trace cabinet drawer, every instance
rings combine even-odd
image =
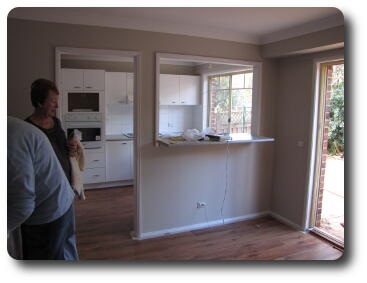
[[[97,183],[101,183],[106,181],[105,172],[105,168],[94,168],[90,169],[85,169],[83,173],[83,178],[84,184]]]
[[[86,155],[86,159],[85,168],[92,168],[105,167],[105,154],[102,152],[87,152]]]

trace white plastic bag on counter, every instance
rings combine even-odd
[[[183,137],[184,139],[188,141],[196,141],[202,138],[202,136],[200,132],[196,129],[188,129],[184,132]]]

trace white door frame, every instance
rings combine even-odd
[[[209,57],[190,55],[185,55],[169,53],[161,53],[157,52],[156,55],[156,62],[155,83],[156,87],[155,98],[155,145],[159,146],[157,141],[159,136],[159,107],[160,109],[159,100],[160,68],[160,63],[161,59],[170,59],[180,61],[185,61],[206,63],[219,64],[226,64],[236,66],[253,66],[253,94],[252,113],[253,113],[251,129],[251,134],[256,136],[260,136],[261,114],[261,100],[262,92],[261,88],[262,82],[262,61],[253,61],[237,60],[221,58]],[[203,92],[201,99],[203,105],[203,109],[206,109],[206,97]]]
[[[134,85],[134,115],[133,119],[134,123],[134,133],[135,137],[134,144],[134,203],[134,228],[133,235],[136,237],[140,237],[141,231],[141,209],[140,205],[141,201],[140,187],[141,159],[141,154],[140,150],[141,140],[140,132],[141,128],[141,111],[140,107],[141,103],[141,88],[142,84],[141,77],[141,52],[135,51],[108,50],[98,49],[78,48],[62,47],[56,47],[55,52],[55,81],[57,86],[60,86],[61,78],[61,55],[79,55],[96,56],[118,61],[117,59],[123,57],[131,57],[134,61],[134,72],[135,76]],[[59,107],[57,115],[62,119],[61,110]],[[62,100],[60,104],[62,106]]]
[[[335,56],[319,58],[314,59],[313,64],[313,97],[312,106],[313,114],[311,118],[311,134],[309,140],[309,146],[308,173],[307,171],[308,180],[306,186],[306,193],[304,205],[304,214],[302,228],[305,232],[313,227],[313,223],[311,223],[312,215],[314,208],[314,194],[318,187],[314,179],[316,173],[318,160],[317,160],[319,133],[320,126],[319,122],[320,116],[320,97],[321,93],[320,88],[320,84],[321,64],[336,61],[344,60],[344,54],[335,55]]]

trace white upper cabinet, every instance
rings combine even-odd
[[[126,103],[126,73],[120,72],[107,72],[105,73],[106,83],[106,89],[105,93],[106,97],[106,104],[122,104]]]
[[[200,84],[200,77],[191,75],[176,75],[160,74],[160,105],[195,105],[199,104]]]
[[[161,74],[160,77],[160,104],[163,105],[179,105],[179,76],[177,75]]]
[[[104,90],[105,88],[105,71],[103,70],[84,70],[84,89],[87,90]]]
[[[62,89],[65,90],[79,90],[79,91],[83,90],[84,86],[83,79],[83,70],[77,69],[62,69]]]
[[[127,99],[127,103],[133,103],[134,93],[134,73],[126,73],[126,85]]]
[[[183,105],[195,105],[199,104],[199,99],[200,81],[200,77],[198,76],[186,75],[180,75],[180,85],[179,83],[180,91],[180,104]]]
[[[106,90],[105,92],[106,96],[106,104],[125,104],[133,102],[134,90],[134,73],[116,72],[105,72]]]
[[[61,73],[62,77],[62,89],[65,90],[88,91],[92,90],[101,91],[105,90],[105,70],[76,69],[71,69],[63,68]]]

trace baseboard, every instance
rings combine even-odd
[[[302,227],[286,218],[272,211],[270,211],[269,214],[271,216],[284,224],[293,228],[299,231],[304,232],[302,228]]]
[[[141,240],[159,237],[176,234],[190,231],[209,228],[222,225],[253,219],[269,215],[269,211],[265,211],[232,218],[225,218],[224,221],[221,219],[208,222],[199,223],[197,224],[184,226],[161,230],[143,233],[142,232],[139,236],[134,233],[131,233],[132,239],[137,240]]]
[[[89,184],[85,184],[84,187],[85,190],[89,190],[105,188],[119,187],[130,186],[134,184],[133,180],[126,180],[128,181],[123,181],[109,182],[103,183]]]

